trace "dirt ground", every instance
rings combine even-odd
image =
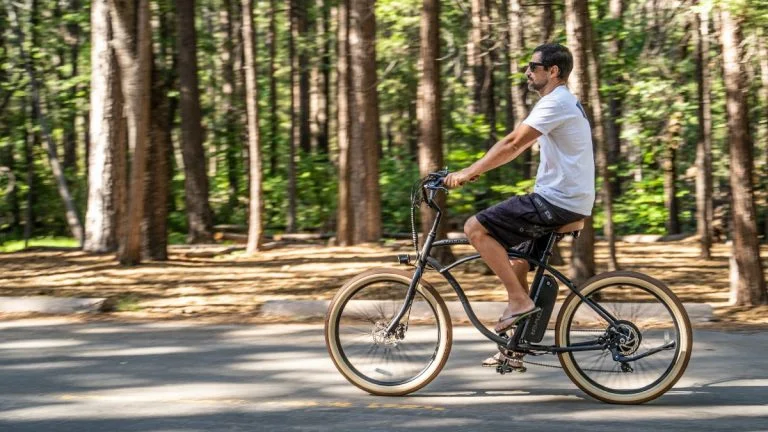
[[[0,296],[49,295],[79,297],[109,297],[118,311],[99,315],[99,319],[176,319],[185,318],[221,322],[260,322],[259,309],[265,301],[279,299],[315,300],[330,299],[345,280],[370,268],[382,266],[397,267],[395,255],[413,251],[406,240],[383,244],[340,248],[327,246],[323,243],[274,243],[256,256],[245,256],[242,248],[229,246],[171,246],[169,260],[164,262],[148,262],[137,267],[121,267],[111,255],[95,255],[67,249],[40,249],[0,255]],[[768,306],[749,308],[726,307],[729,296],[728,261],[730,246],[719,244],[713,248],[713,260],[699,260],[697,243],[690,241],[639,243],[617,243],[621,269],[646,273],[663,281],[685,302],[705,302],[714,305],[718,325],[768,326]],[[458,268],[454,274],[472,301],[504,301],[505,293],[497,279],[482,265],[472,265],[462,271]],[[596,246],[596,260],[599,272],[607,270],[607,244],[599,241]],[[451,301],[457,297],[434,273],[425,275]],[[469,247],[462,246],[452,249],[457,256],[473,252]],[[568,244],[561,244],[566,264],[558,267],[567,270]],[[768,248],[764,248],[762,256],[768,256]]]

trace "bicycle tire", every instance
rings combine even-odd
[[[576,358],[577,353],[571,352],[558,353],[560,363],[567,375],[576,386],[592,397],[607,403],[624,404],[641,404],[655,399],[667,392],[684,374],[691,356],[693,338],[689,319],[682,304],[672,291],[661,282],[649,276],[640,273],[627,271],[616,271],[602,274],[589,279],[580,290],[581,294],[588,297],[611,287],[631,287],[642,291],[651,299],[656,298],[668,313],[672,327],[675,331],[675,351],[667,368],[660,377],[645,386],[634,389],[620,389],[601,384],[590,376],[592,369],[582,368]],[[556,321],[555,340],[556,345],[562,347],[568,346],[571,335],[578,331],[573,329],[577,308],[581,306],[589,308],[575,293],[571,293],[563,303]],[[600,299],[595,302],[605,304],[604,300]],[[655,331],[660,332],[663,327],[659,326]],[[664,333],[666,338],[670,330]]]
[[[417,287],[417,295],[413,302],[429,306],[420,308],[433,315],[434,325],[430,324],[426,332],[431,336],[436,336],[433,353],[429,353],[430,342],[425,343],[427,354],[424,361],[426,365],[411,376],[385,381],[371,373],[370,369],[378,371],[378,367],[374,362],[365,369],[348,356],[342,337],[340,327],[342,320],[356,320],[355,316],[349,312],[357,294],[369,287],[380,284],[384,287],[376,293],[395,297],[387,309],[374,302],[370,303],[370,310],[364,313],[358,338],[363,346],[367,344],[376,349],[381,345],[386,352],[387,344],[377,339],[376,330],[389,322],[405,299],[403,288],[407,289],[413,275],[405,270],[380,268],[367,271],[349,280],[337,293],[329,305],[325,323],[325,341],[331,359],[338,370],[350,383],[371,394],[386,396],[398,396],[408,394],[418,390],[430,383],[441,371],[448,359],[452,343],[452,333],[451,320],[446,305],[437,291],[423,278]],[[408,322],[410,314],[401,321],[406,321],[406,334],[401,340],[395,340],[396,348],[407,347],[410,342],[418,341],[419,337],[408,338],[408,333],[421,331],[417,323],[412,329]],[[366,340],[368,333],[364,331],[366,324],[370,333],[370,341]],[[363,303],[358,302],[356,306],[367,305],[364,299]],[[390,284],[398,289],[389,289]],[[375,318],[370,313],[381,315]]]

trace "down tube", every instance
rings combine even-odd
[[[481,323],[472,309],[467,298],[459,284],[446,268],[441,265],[437,260],[428,256],[427,261],[429,266],[430,266],[440,273],[452,287],[456,293],[470,321],[474,327],[489,339],[492,340],[498,344],[506,345],[508,340],[497,335],[489,330]]]

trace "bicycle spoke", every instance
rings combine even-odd
[[[380,284],[372,284],[361,289],[350,298],[344,312],[340,316],[338,334],[341,348],[349,364],[361,374],[379,382],[394,383],[408,381],[420,373],[432,362],[439,343],[435,316],[425,320],[420,319],[418,325],[408,325],[409,312],[392,335],[387,335],[385,330],[402,305],[408,285],[389,282]],[[410,308],[430,309],[429,305],[420,294],[417,294]]]
[[[590,298],[598,302],[618,320],[619,328],[628,333],[626,339],[631,340],[629,333],[638,333],[632,337],[642,337],[641,343],[632,348],[630,341],[622,354],[628,357],[645,353],[664,345],[665,339],[678,338],[673,317],[660,300],[651,293],[637,286],[621,284],[609,285],[590,293]],[[598,355],[593,352],[574,352],[570,354],[583,375],[597,387],[619,391],[638,391],[653,385],[665,376],[675,359],[675,349],[659,351],[629,363],[632,372],[623,371],[620,363],[613,360],[613,356],[607,350]],[[573,320],[568,333],[569,346],[583,342],[588,327],[604,326],[605,336],[610,335],[607,323],[584,302],[579,302],[573,315],[586,318],[579,318],[587,323]]]

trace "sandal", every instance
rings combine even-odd
[[[500,366],[504,359],[508,360],[508,365],[513,368],[520,369],[524,367],[523,362],[524,353],[513,352],[512,351],[510,355],[506,355],[501,352],[497,352],[496,354],[484,360],[481,365],[484,367],[495,367]]]
[[[517,323],[530,316],[541,311],[541,307],[535,307],[528,311],[520,313],[515,314],[511,314],[507,316],[500,318],[497,325],[494,329],[497,333],[503,333],[515,326]],[[501,328],[498,328],[498,325],[503,323],[509,321],[509,323]]]

